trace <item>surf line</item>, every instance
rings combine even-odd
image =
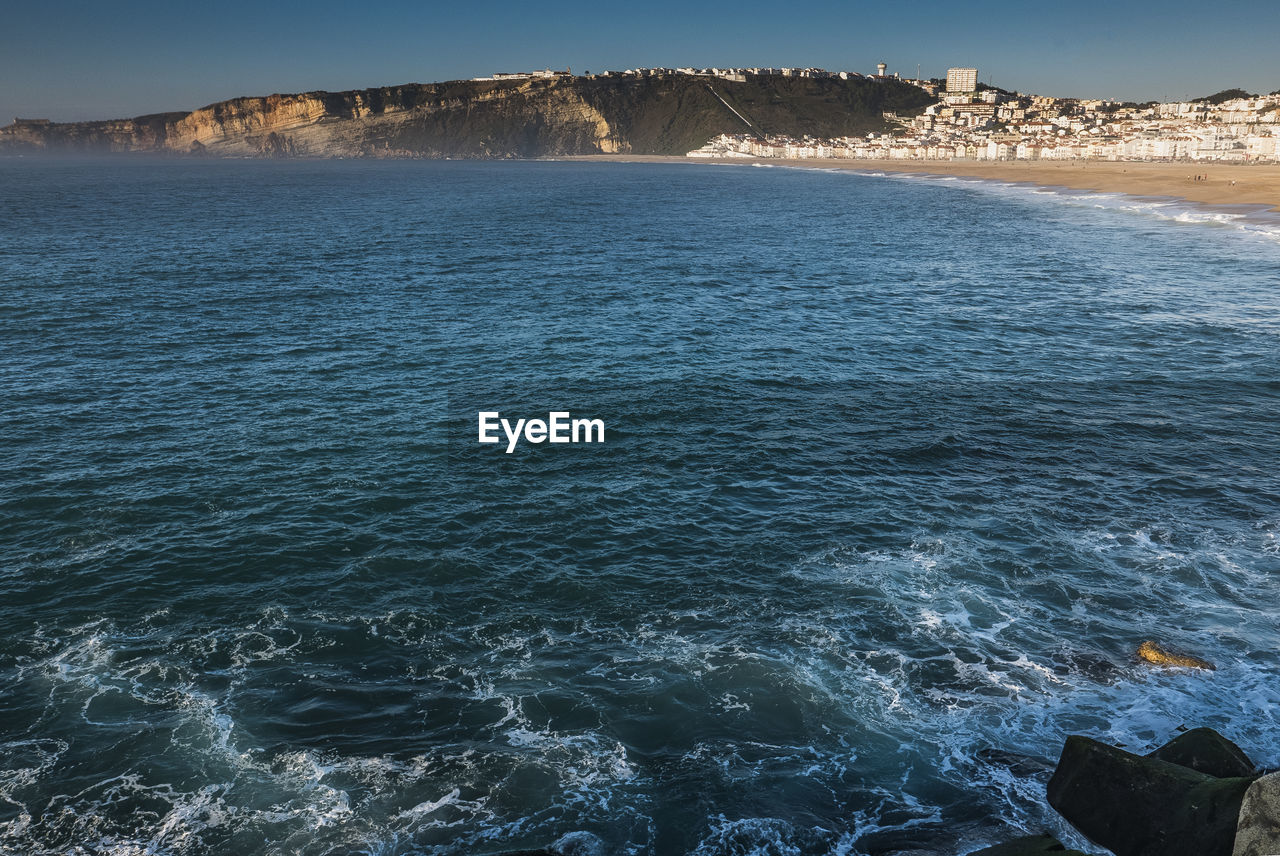
[[[496,433],[500,427],[507,440],[506,454],[512,454],[522,437],[525,441],[532,444],[550,443],[559,444],[603,443],[605,438],[605,426],[602,419],[572,418],[569,411],[550,411],[545,419],[517,419],[514,423],[502,417],[499,411],[479,411],[478,416],[478,442],[484,444],[498,444],[502,438]]]

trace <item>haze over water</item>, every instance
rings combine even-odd
[[[1280,688],[1280,419],[1280,240],[1227,215],[1105,197],[810,171],[676,164],[35,161],[0,161],[0,852],[39,854],[469,854],[548,845],[598,854],[879,854],[912,847],[959,853],[1024,829],[1070,835],[1043,803],[1043,786],[1066,734],[1083,732],[1145,752],[1183,726],[1213,725],[1273,767]],[[498,447],[475,443],[478,410],[526,419],[559,409],[606,422],[604,445]],[[1148,671],[1131,658],[1147,637],[1216,662],[1213,674]]]

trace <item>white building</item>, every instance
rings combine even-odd
[[[977,87],[977,68],[949,68],[947,74],[947,83],[946,88],[948,92],[974,92]]]

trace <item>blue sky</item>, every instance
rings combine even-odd
[[[996,0],[771,3],[575,2],[372,2],[251,3],[233,0],[195,5],[147,0],[120,0],[112,3],[14,0],[0,12],[0,125],[14,116],[68,120],[121,117],[171,110],[188,110],[231,97],[319,89],[335,90],[463,78],[504,70],[570,66],[576,72],[644,66],[713,65],[805,65],[870,72],[881,59],[905,75],[943,76],[948,65],[976,65],[984,82],[1041,94],[1142,100],[1193,97],[1236,86],[1263,93],[1280,89],[1280,3],[1273,0],[1160,0],[1042,4]]]

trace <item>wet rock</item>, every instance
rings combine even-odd
[[[1121,856],[1231,856],[1241,802],[1253,779],[1249,777],[1216,778],[1167,761],[1135,755],[1085,737],[1068,737],[1059,764],[1048,784],[1048,801],[1068,822],[1093,842]]]
[[[968,856],[1040,856],[1040,854],[1054,854],[1054,856],[1086,856],[1079,850],[1069,850],[1054,837],[1047,835],[1039,835],[1020,838],[1013,841],[989,847],[973,852]]]
[[[1078,675],[1103,684],[1114,684],[1122,675],[1122,668],[1104,655],[1096,652],[1072,649],[1058,652],[1054,657],[1053,668],[1057,675]]]
[[[1256,769],[1255,765],[1238,746],[1211,728],[1201,727],[1185,732],[1146,756],[1182,766],[1210,776],[1227,778],[1252,776]]]
[[[1169,650],[1152,641],[1143,641],[1135,653],[1139,660],[1159,666],[1191,668],[1206,670],[1216,670],[1215,666],[1207,661],[1193,656],[1176,653]]]
[[[1031,777],[1052,771],[1053,764],[1042,759],[994,748],[980,749],[976,754],[979,759],[990,764],[1007,769],[1012,775],[1022,778]]]
[[[1234,848],[1232,856],[1273,856],[1280,853],[1280,773],[1273,773],[1255,780],[1245,794],[1239,816]]]

